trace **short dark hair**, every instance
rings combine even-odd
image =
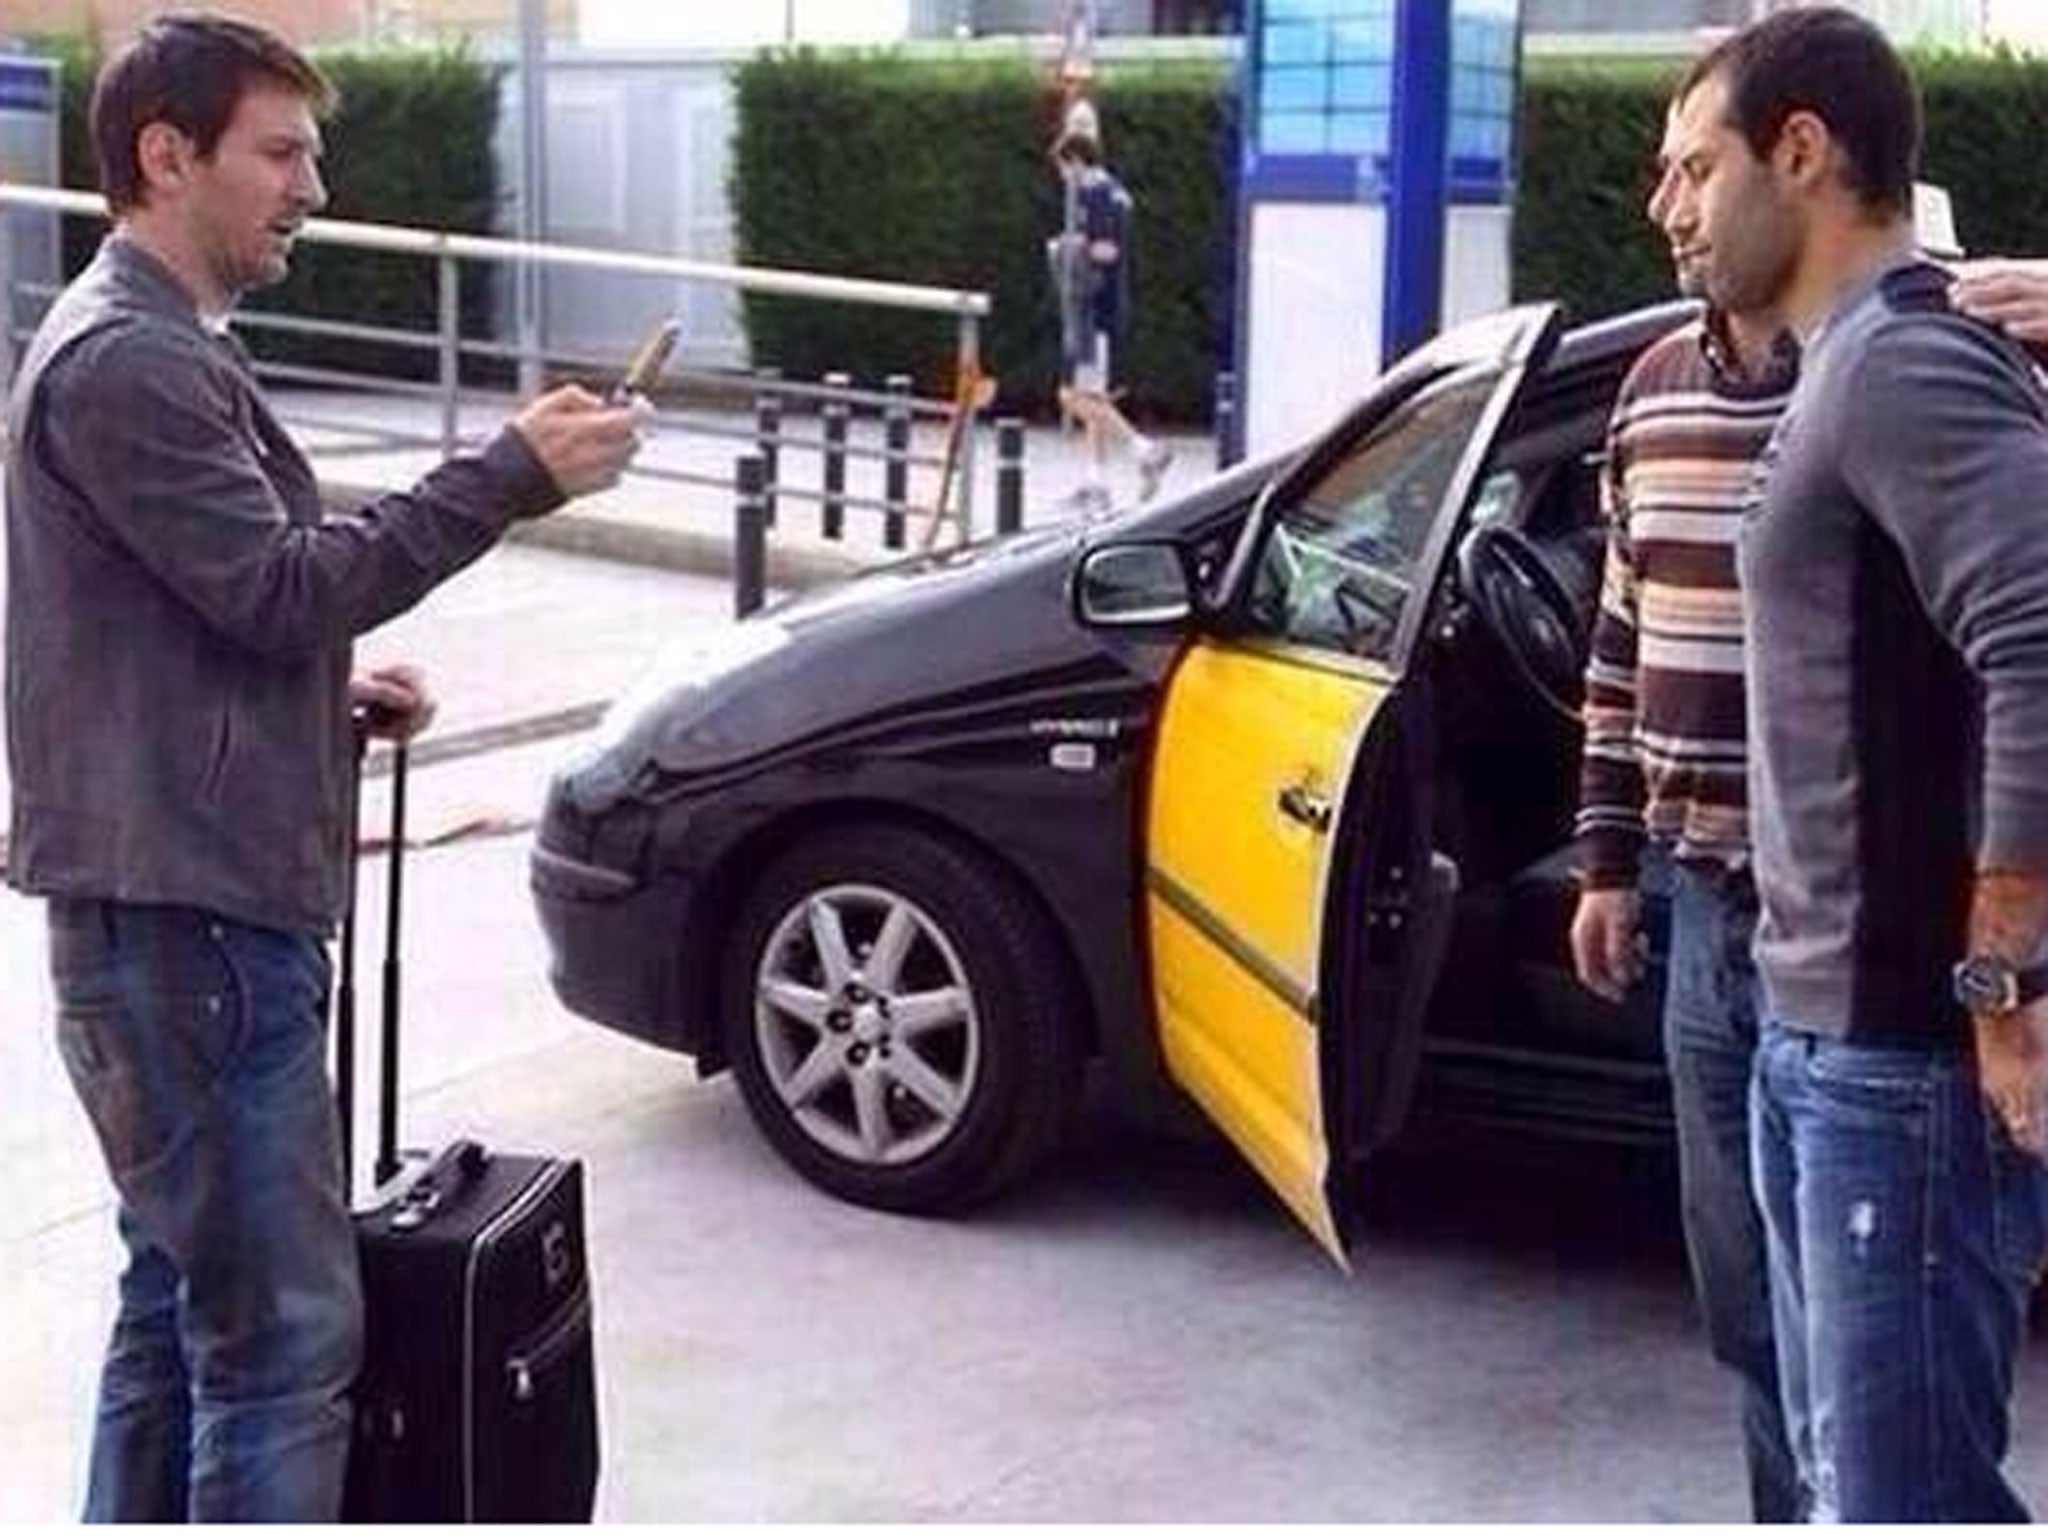
[[[1790,116],[1803,111],[1819,117],[1845,152],[1849,188],[1866,208],[1889,213],[1909,212],[1921,150],[1922,120],[1918,92],[1902,58],[1874,24],[1841,6],[1825,5],[1781,10],[1730,36],[1694,62],[1682,78],[1674,99],[1681,101],[1715,78],[1727,84],[1727,124],[1742,135],[1757,158],[1769,156]]]
[[[154,19],[100,71],[93,93],[90,118],[101,189],[115,215],[139,205],[146,194],[136,148],[140,132],[154,122],[168,123],[190,137],[202,159],[212,155],[245,93],[255,84],[269,84],[300,94],[324,117],[338,99],[331,83],[312,62],[279,37],[253,24],[210,13],[180,13]]]

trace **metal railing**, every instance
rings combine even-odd
[[[462,262],[586,269],[721,286],[735,291],[952,316],[958,378],[979,372],[982,321],[992,312],[987,293],[329,219],[312,219],[301,232],[305,242],[428,259],[437,266],[437,322],[431,331],[250,309],[236,313],[239,328],[377,343],[429,353],[436,359],[432,382],[307,364],[266,361],[257,365],[264,378],[284,383],[349,387],[439,402],[437,434],[295,414],[295,422],[360,433],[372,450],[437,446],[444,455],[462,447],[461,408],[464,397],[488,393],[462,382],[465,360],[530,361],[519,344],[466,338],[461,334]],[[885,547],[897,547],[912,465],[942,468],[941,459],[912,452],[910,427],[919,416],[950,420],[953,401],[918,399],[894,379],[883,392],[856,389],[843,375],[814,386],[760,375],[677,368],[664,378],[681,389],[722,390],[753,399],[756,420],[749,429],[691,420],[687,412],[661,410],[663,424],[710,437],[733,437],[771,455],[765,488],[770,508],[783,496],[818,500],[829,537],[849,508],[882,516]],[[53,288],[15,281],[8,215],[16,209],[105,219],[105,201],[94,193],[0,184],[0,384],[12,378],[16,341],[28,331],[14,322],[17,292],[48,301]],[[836,448],[840,480],[813,490],[779,480],[774,472],[784,449],[817,450],[828,477]],[[957,455],[959,533],[971,537],[977,415],[970,404]],[[843,466],[846,458],[877,458],[884,466],[884,495],[866,498],[846,491]],[[635,464],[635,477],[738,490],[734,478],[651,464]],[[870,450],[846,439],[846,421],[864,406],[882,414],[884,446]],[[790,430],[782,409],[791,403],[814,407],[821,423],[818,437]],[[548,362],[601,374],[618,361],[574,356],[550,349]]]

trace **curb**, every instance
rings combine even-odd
[[[704,575],[731,576],[733,568],[732,540],[729,536],[565,510],[514,525],[507,533],[507,541],[648,567]],[[825,548],[781,545],[770,541],[767,551],[767,575],[770,586],[788,589],[809,588],[845,579],[869,567],[851,554]]]
[[[408,747],[409,766],[417,769],[585,731],[599,722],[608,706],[608,701],[597,701],[438,735],[430,734]],[[363,765],[366,779],[390,773],[392,753],[387,743],[371,749]]]
[[[505,541],[641,566],[701,575],[730,576],[734,568],[732,536],[566,509],[512,525],[506,530]],[[805,589],[848,578],[883,561],[866,561],[847,551],[812,545],[781,545],[770,540],[767,551],[768,584],[787,590]],[[388,488],[322,477],[319,485],[323,503],[332,512],[348,512],[386,493]],[[899,552],[884,552],[886,559],[902,558]]]

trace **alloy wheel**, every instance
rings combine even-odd
[[[754,1027],[759,1056],[769,1084],[803,1134],[839,1158],[870,1166],[895,1166],[918,1159],[942,1143],[957,1128],[972,1099],[981,1065],[982,1028],[967,971],[953,942],[925,910],[900,894],[872,885],[840,884],[814,891],[786,911],[763,949],[755,981]]]

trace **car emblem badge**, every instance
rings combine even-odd
[[[1050,766],[1059,771],[1081,773],[1092,772],[1098,765],[1097,749],[1092,743],[1066,741],[1054,744],[1049,748],[1048,759]]]
[[[1035,737],[1054,737],[1067,740],[1115,741],[1121,734],[1122,722],[1118,717],[1106,717],[1034,719],[1030,724],[1030,733]]]

